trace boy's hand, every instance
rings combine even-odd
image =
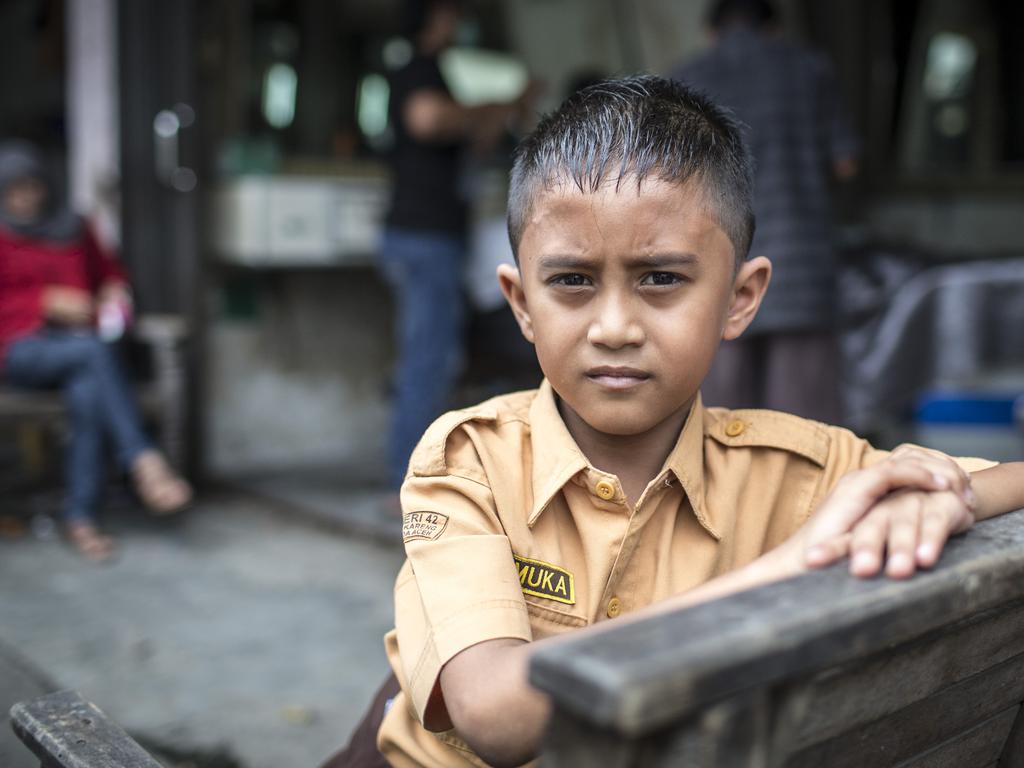
[[[950,490],[960,495],[969,506],[973,508],[978,504],[971,487],[971,476],[950,457],[940,452],[911,445],[901,445],[894,449],[886,461],[890,462],[903,461],[915,462],[929,469],[939,477],[945,477],[950,483]]]
[[[814,568],[823,567],[852,552],[851,573],[860,577],[875,575],[884,561],[883,550],[888,546],[889,561],[886,573],[895,578],[909,577],[916,568],[934,566],[948,535],[966,530],[973,522],[974,499],[969,477],[953,461],[942,455],[908,447],[899,449],[885,460],[871,467],[844,476],[807,523],[788,544],[799,548],[803,566]]]
[[[961,496],[951,491],[898,491],[879,501],[865,517],[854,526],[850,543],[851,556],[850,573],[859,577],[869,577],[878,573],[884,561],[886,574],[892,578],[909,578],[918,567],[929,568],[935,565],[948,537],[968,530],[974,523],[974,513]]]

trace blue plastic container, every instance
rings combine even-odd
[[[1020,392],[985,392],[927,391],[916,400],[914,412],[915,441],[922,445],[940,450],[953,456],[973,456],[1002,461],[1021,460],[1024,456],[1024,427],[1018,419],[1024,415],[1024,395]]]

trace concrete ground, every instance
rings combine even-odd
[[[187,515],[171,521],[152,520],[125,508],[108,517],[107,528],[121,540],[120,556],[112,565],[94,566],[72,554],[58,539],[35,536],[0,541],[0,701],[5,711],[16,698],[49,686],[78,689],[147,746],[184,757],[176,765],[236,765],[252,768],[314,766],[343,744],[387,670],[380,638],[392,623],[391,585],[401,561],[400,547],[345,535],[279,503],[224,492],[205,499]]]

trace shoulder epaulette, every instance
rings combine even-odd
[[[831,440],[827,427],[821,423],[778,411],[750,409],[720,411],[718,420],[707,429],[708,435],[723,445],[734,447],[756,447],[773,448],[798,454],[823,467],[827,461]]]
[[[446,413],[433,422],[422,437],[410,460],[410,471],[413,475],[426,477],[447,475],[446,448],[452,433],[462,425],[472,421],[491,422],[497,420],[497,413],[494,408],[485,404],[480,406],[453,411]]]

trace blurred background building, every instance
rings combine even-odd
[[[119,245],[135,282],[140,312],[170,312],[187,318],[188,455],[192,472],[264,486],[272,476],[348,475],[372,485],[381,480],[393,353],[390,299],[372,265],[388,192],[388,73],[410,57],[399,0],[180,0],[7,0],[0,8],[0,135],[25,137],[42,144],[65,174],[74,206],[96,217],[106,237]],[[1024,389],[1024,290],[1024,51],[1016,38],[1024,24],[1024,6],[1005,0],[787,0],[778,4],[785,31],[830,55],[864,150],[860,177],[837,193],[841,240],[847,422],[887,440],[905,436],[922,392],[945,386],[1006,402]],[[533,76],[545,81],[540,109],[552,108],[580,78],[595,73],[668,72],[673,64],[705,47],[704,0],[479,0],[442,68],[455,97],[468,104],[513,95]],[[491,279],[501,249],[509,139],[504,150],[466,164],[476,247],[466,280],[476,314],[463,400],[529,382],[536,372],[505,353],[505,325],[486,322],[501,305]]]

